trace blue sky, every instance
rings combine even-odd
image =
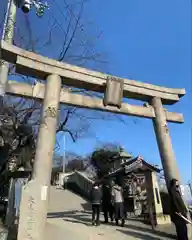
[[[87,24],[86,31],[88,34],[93,32],[93,28],[103,31],[102,38],[97,43],[96,48],[105,53],[108,63],[104,70],[112,74],[158,85],[163,85],[169,87],[186,88],[187,95],[177,104],[168,108],[172,111],[181,112],[184,114],[185,124],[169,124],[174,150],[183,182],[186,182],[192,178],[191,134],[192,124],[191,120],[192,116],[190,104],[192,99],[191,76],[191,4],[189,0],[126,0],[116,1],[107,0],[103,1],[99,0],[90,0],[86,5],[84,12],[84,18],[86,22],[90,21],[94,24]],[[148,161],[155,164],[160,164],[160,159],[151,120],[128,117],[123,116],[121,121],[114,117],[114,121],[98,120],[92,121],[91,128],[92,135],[78,140],[77,143],[73,143],[68,135],[66,138],[66,150],[75,152],[82,155],[88,154],[98,145],[105,142],[118,143],[124,146],[126,150],[136,155],[140,154]],[[48,27],[48,15],[52,14],[62,25],[65,21],[62,15],[62,1],[56,0],[50,1],[50,10],[42,19],[38,19],[33,12],[29,14],[33,21],[33,27],[37,33],[46,34]],[[44,50],[43,54],[51,57],[55,57],[57,50],[57,44],[62,36],[61,32],[54,35],[54,47]],[[18,23],[23,26],[22,18],[18,18]],[[58,9],[58,3],[60,7],[60,13]],[[65,150],[61,149],[60,154]]]
[[[123,77],[127,77],[145,82],[169,87],[182,88],[186,88],[187,95],[178,103],[174,106],[168,107],[171,111],[183,112],[185,119],[184,125],[174,124],[169,124],[175,154],[183,181],[186,182],[191,178],[191,164],[192,160],[191,153],[191,130],[192,124],[191,120],[192,116],[190,104],[192,99],[191,76],[191,5],[189,0],[132,0],[116,1],[107,0],[103,1],[94,0],[88,6],[89,12],[88,16],[103,32],[102,42],[100,42],[100,47],[108,53],[109,65],[109,69],[110,73]],[[141,153],[149,162],[156,163],[160,163],[160,159],[152,124],[150,120],[140,119],[129,117],[125,117],[127,125],[123,124],[118,121],[111,122],[97,121],[91,128],[95,128],[97,139],[92,138],[80,140],[74,145],[67,137],[66,149],[78,152],[80,154],[85,154],[91,151],[98,143],[98,139],[102,142],[117,142],[122,144],[128,151],[132,152],[136,155]]]

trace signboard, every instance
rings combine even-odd
[[[124,80],[122,79],[109,76],[107,78],[106,85],[106,89],[105,89],[103,102],[104,106],[111,106],[121,108],[122,101],[123,95],[124,84]]]
[[[180,185],[181,193],[183,197],[185,194],[185,187],[182,185]]]

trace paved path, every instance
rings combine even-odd
[[[66,190],[62,190],[51,188],[51,192],[49,206],[49,212],[47,221],[46,232],[46,236],[45,240],[99,240],[153,240],[163,240],[176,239],[169,233],[173,230],[165,226],[164,229],[159,229],[154,233],[150,228],[138,221],[134,220],[127,220],[124,228],[113,226],[115,225],[106,225],[102,224],[98,227],[92,227],[91,224],[90,206],[80,197]]]

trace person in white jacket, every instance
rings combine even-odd
[[[121,226],[123,227],[125,223],[124,205],[123,192],[123,190],[121,186],[117,184],[115,184],[112,188],[112,196],[114,204],[115,210],[115,219],[117,227],[119,224],[119,220],[121,220]]]

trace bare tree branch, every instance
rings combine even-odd
[[[88,19],[83,19],[83,12],[86,0],[62,1],[54,0],[53,3],[57,8],[58,12],[48,12],[47,17],[41,19],[39,22],[42,28],[47,28],[47,32],[38,33],[36,26],[32,23],[33,19],[30,14],[26,16],[18,14],[18,19],[15,28],[14,44],[27,50],[42,54],[49,54],[48,49],[54,49],[53,54],[55,59],[77,65],[86,67],[92,64],[93,68],[99,70],[106,67],[107,62],[102,53],[95,49],[96,43],[101,38],[101,33],[97,35],[87,33],[86,24]],[[58,124],[57,133],[61,133],[64,132],[69,134],[73,142],[77,141],[80,137],[89,136],[95,136],[91,129],[92,122],[96,120],[112,120],[117,119],[124,123],[124,119],[119,116],[114,117],[114,115],[106,113],[93,111],[88,111],[84,109],[79,110],[78,108],[69,106],[62,105],[60,108],[60,117]],[[33,127],[34,138],[37,136],[41,113],[42,106],[42,102],[30,99],[7,97],[7,105],[12,106],[15,112],[14,116],[14,125],[18,124],[23,125],[29,125]],[[14,77],[15,76],[20,77],[21,81],[33,84],[36,82],[42,82],[42,79],[35,79],[17,74],[13,64],[10,68],[10,76]],[[104,97],[100,94],[72,88],[71,91],[93,96]],[[59,140],[56,138],[56,148],[59,149]],[[97,64],[101,64],[102,68],[97,68]],[[61,13],[61,18],[57,15]],[[62,8],[59,4],[58,3],[62,4]],[[53,57],[52,55],[48,57]]]

